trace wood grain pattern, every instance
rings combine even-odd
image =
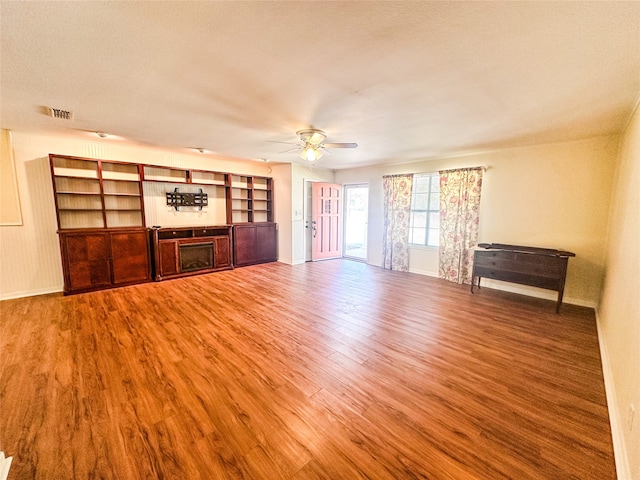
[[[49,295],[1,302],[0,450],[14,457],[10,479],[349,479],[613,479],[615,469],[594,315],[592,310],[566,305],[558,316],[552,302],[484,289],[472,296],[468,288],[428,277],[388,271],[355,262],[336,260],[295,266],[271,263],[211,274],[71,296]]]

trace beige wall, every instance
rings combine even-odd
[[[23,218],[23,226],[0,226],[0,299],[61,291],[63,283],[55,210],[48,158],[49,153],[141,163],[206,169],[245,174],[273,176],[276,187],[276,210],[279,198],[278,189],[280,184],[286,185],[287,191],[291,178],[286,175],[281,179],[267,170],[275,165],[260,162],[244,162],[183,151],[170,151],[113,139],[99,140],[94,135],[73,133],[56,135],[40,133],[13,131],[12,137]],[[157,184],[145,184],[150,190],[149,204],[145,206],[149,226],[160,223],[165,227],[188,224],[203,225],[218,224],[223,217],[216,202],[205,212],[184,212],[188,217],[164,206],[164,193],[157,190]],[[288,224],[291,220],[280,218]]]
[[[15,168],[11,138],[11,132],[5,129],[1,129],[0,134],[0,225],[9,225],[13,226],[22,224],[22,219]]]
[[[291,220],[292,200],[291,183],[292,171],[291,164],[279,164],[272,167],[272,174],[277,181],[274,196],[274,219],[278,226],[278,261],[292,265],[292,224]]]
[[[480,166],[488,167],[484,177],[481,206],[480,242],[508,243],[565,249],[577,254],[570,261],[564,301],[581,305],[596,306],[600,297],[604,268],[604,249],[608,215],[618,141],[618,136],[605,136],[579,141],[542,145],[385,167],[363,168],[337,171],[335,179],[339,183],[370,182],[369,211],[369,263],[381,266],[383,217],[382,192],[382,175],[401,173],[424,173],[437,171],[441,169]],[[419,273],[438,275],[438,250],[421,247],[410,250],[410,270]],[[487,280],[484,285],[555,299],[554,292]]]
[[[291,220],[292,230],[292,264],[304,263],[306,258],[305,248],[308,240],[304,236],[310,231],[305,228],[305,181],[317,181],[329,183],[334,183],[334,171],[330,170],[294,164],[292,166],[292,180],[291,184],[292,200]]]
[[[619,478],[640,480],[640,110],[637,108],[622,137],[611,208],[608,235],[604,290],[598,316],[605,373],[608,397],[615,444]],[[630,425],[630,405],[635,407],[635,418]]]

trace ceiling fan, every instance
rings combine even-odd
[[[311,128],[302,130],[296,132],[301,142],[295,144],[296,148],[288,150],[282,153],[298,150],[300,150],[300,157],[309,161],[315,161],[322,157],[325,152],[328,153],[327,149],[336,148],[356,148],[358,143],[325,143],[326,135],[323,131]],[[278,143],[292,143],[290,142],[275,142]]]

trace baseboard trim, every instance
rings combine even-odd
[[[555,301],[557,301],[557,292],[547,291],[540,289],[522,286],[519,285],[482,278],[482,288],[489,288],[532,297]],[[596,309],[597,305],[595,302],[567,296],[563,296],[563,303],[586,307]]]
[[[409,273],[413,273],[437,278],[439,276],[438,273],[439,272],[431,272],[418,269],[414,269],[410,268],[409,271]]]
[[[49,294],[54,293],[60,293],[63,291],[61,287],[55,287],[51,288],[48,288],[33,290],[14,292],[9,293],[5,294],[0,294],[0,301],[33,296]]]
[[[617,477],[621,480],[626,479],[631,479],[631,471],[623,431],[623,425],[618,407],[616,392],[608,352],[607,346],[602,334],[601,316],[597,307],[596,310],[596,322],[602,365],[603,374],[611,429]]]
[[[482,288],[488,288],[538,298],[554,301],[557,301],[557,293],[548,291],[539,291],[535,289],[519,286],[515,284],[506,283],[482,278]],[[597,306],[595,302],[565,296],[563,299],[563,303],[586,307],[595,309]],[[438,272],[431,272],[418,269],[414,269],[410,268],[408,272],[438,278],[439,276]]]
[[[5,457],[4,452],[0,452],[0,480],[7,480],[8,475],[12,460],[13,457]]]

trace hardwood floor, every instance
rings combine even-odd
[[[552,302],[485,289],[472,295],[466,287],[419,275],[387,271],[356,262],[329,261],[295,266],[273,263],[199,276],[66,297],[50,295],[1,302],[0,450],[14,457],[9,479],[421,479],[615,479],[612,443],[593,311],[565,304],[558,316]]]

